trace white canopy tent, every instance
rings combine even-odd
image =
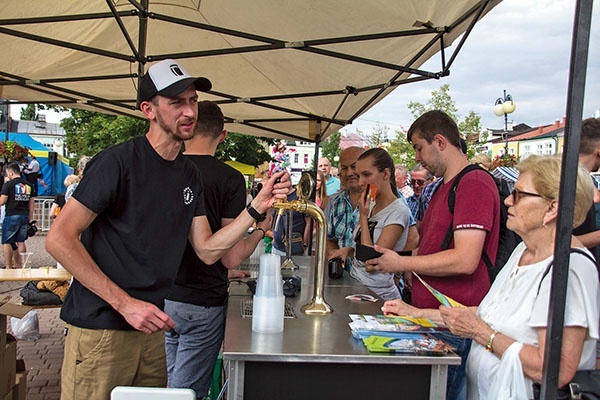
[[[138,78],[147,68],[147,63],[168,58],[179,59],[192,74],[209,77],[214,89],[204,98],[221,104],[230,131],[269,137],[290,138],[318,142],[358,117],[400,85],[420,80],[437,79],[447,74],[463,42],[448,57],[444,50],[463,34],[461,41],[465,40],[476,22],[501,0],[372,0],[282,1],[260,0],[161,0],[95,0],[85,1],[51,0],[0,0],[0,98],[16,103],[46,103],[120,114],[142,115],[135,109]],[[419,70],[422,64],[436,54],[440,56],[440,69],[436,71]]]

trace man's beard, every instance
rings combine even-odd
[[[167,125],[162,117],[161,113],[157,111],[156,114],[157,123],[159,124],[160,128],[168,134],[172,136],[176,139],[182,141],[191,139],[195,135],[193,130],[189,135],[180,131],[176,122],[175,123],[175,129],[173,129]]]

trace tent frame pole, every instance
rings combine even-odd
[[[565,130],[565,148],[563,152],[560,188],[559,196],[560,200],[554,251],[554,268],[552,268],[552,276],[545,348],[541,394],[541,399],[550,400],[556,399],[559,373],[564,315],[568,275],[576,185],[583,110],[584,95],[591,23],[593,0],[577,0],[575,10],[569,78],[566,121]]]

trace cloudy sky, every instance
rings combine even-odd
[[[406,106],[411,101],[425,102],[431,97],[431,93],[445,83],[450,85],[450,94],[455,102],[461,117],[473,110],[481,116],[483,128],[502,129],[504,119],[493,114],[494,101],[503,95],[503,90],[512,95],[517,106],[516,111],[508,116],[516,123],[525,123],[533,127],[542,124],[549,124],[566,115],[566,104],[571,45],[575,7],[575,0],[504,0],[483,18],[475,27],[452,66],[448,77],[405,85],[398,88],[352,124],[343,129],[349,132],[361,131],[367,135],[377,123],[389,127],[389,132],[409,127],[413,119]],[[593,12],[588,61],[584,110],[584,117],[593,116],[600,106],[600,2],[596,2]],[[439,57],[435,57],[422,68],[433,71],[439,71]]]

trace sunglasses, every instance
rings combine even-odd
[[[412,180],[411,183],[412,186],[416,186],[417,185],[422,186],[428,182],[429,182],[428,180],[424,180],[414,179],[416,180]]]
[[[522,197],[528,196],[535,197],[542,197],[540,194],[523,191],[519,190],[515,188],[511,193],[513,200],[513,204],[516,205]]]

